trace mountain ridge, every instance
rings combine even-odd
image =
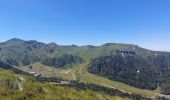
[[[52,44],[58,46],[69,46],[82,47],[87,46],[92,47],[90,46],[94,47],[105,46],[117,45],[121,45],[119,44],[124,45],[128,45],[140,47],[141,46],[139,46],[135,44],[121,43],[116,43],[112,42],[106,43],[99,45],[93,45],[89,44],[85,45],[78,45],[74,44],[68,45],[60,45],[54,42],[49,42],[49,43],[42,42],[35,40],[25,40],[18,38],[12,38],[10,39],[2,42],[1,40],[0,44],[8,42],[29,42],[33,41],[45,44],[47,45],[48,44],[48,45]],[[143,48],[142,46],[141,48]],[[154,51],[156,51],[155,49]]]
[[[91,73],[116,81],[122,82],[135,87],[145,89],[149,89],[153,90],[160,86],[163,88],[163,93],[168,94],[170,93],[168,88],[170,86],[168,85],[169,81],[167,81],[169,73],[168,69],[170,68],[170,52],[156,51],[150,50],[131,44],[108,43],[100,46],[90,46],[92,45],[82,46],[70,45],[66,46],[58,45],[55,43],[51,43],[47,44],[33,40],[26,41],[16,38],[7,41],[0,44],[0,60],[8,64],[20,67],[21,66],[27,66],[38,62],[47,66],[58,68],[63,68],[68,67],[73,64],[73,65],[85,63],[92,69],[87,71]],[[139,71],[136,69],[140,69],[142,75],[134,74]],[[148,73],[153,76],[150,80]],[[157,85],[157,81],[160,81],[159,85]],[[116,75],[116,78],[111,76]],[[142,84],[139,83],[141,79]],[[129,80],[125,80],[129,77]]]
[[[23,41],[21,42],[29,42],[34,41],[40,43],[42,43],[48,45],[62,46],[67,47],[73,47],[71,46],[76,47],[97,47],[104,46],[119,45],[126,45],[130,46],[139,47],[147,50],[159,52],[168,52],[169,54],[170,51],[159,50],[155,50],[143,47],[140,46],[140,45],[128,43],[123,43],[111,42],[105,43],[98,45],[85,44],[85,45],[70,44],[69,45],[65,44],[61,45],[63,44],[57,44],[56,42],[52,42],[46,43],[41,41],[33,40],[35,39],[31,40],[26,40],[18,38],[13,38],[9,39],[5,41],[2,42],[1,40],[0,44],[5,43],[10,41],[13,42],[19,41],[17,42],[21,41],[19,42]]]
[[[148,55],[156,55],[165,53],[165,54],[170,52],[159,51],[155,51],[147,49],[140,47],[137,45],[130,44],[112,43],[106,43],[100,46],[86,45],[87,46],[68,45],[59,45],[53,42],[54,43],[48,43],[48,44],[34,40],[30,40],[26,41],[18,38],[13,38],[5,42],[1,42],[0,45],[0,60],[1,60],[7,63],[18,66],[19,65],[25,65],[23,62],[27,64],[34,63],[38,61],[39,62],[46,58],[53,58],[58,57],[62,55],[68,55],[77,56],[84,59],[88,60],[96,58],[101,56],[105,56],[109,55],[113,52],[117,50],[128,50],[136,52],[138,54],[143,56]],[[24,60],[26,59],[27,61]]]

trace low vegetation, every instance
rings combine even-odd
[[[44,59],[42,59],[41,63],[48,66],[62,67],[69,64],[78,63],[82,63],[83,61],[84,60],[80,57],[66,54],[63,55],[59,57],[51,57],[53,58],[48,57],[44,57]]]
[[[92,91],[93,90],[83,90],[60,86],[52,83],[42,83],[37,81],[37,80],[30,76],[26,76],[17,74],[15,74],[11,71],[0,71],[0,98],[3,100],[42,100],[81,100],[79,99],[84,100],[112,100],[123,99],[128,100],[128,98],[124,98],[116,96],[109,96],[105,94]]]

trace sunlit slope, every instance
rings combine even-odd
[[[127,98],[123,98],[116,96],[109,96],[105,94],[94,92],[90,90],[76,90],[72,88],[60,86],[50,83],[46,83],[46,84],[38,82],[34,78],[23,75],[17,75],[10,71],[0,70],[0,98],[3,100],[31,100],[54,100],[81,100],[104,100],[118,100],[116,99],[123,100],[130,100]]]

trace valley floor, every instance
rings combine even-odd
[[[38,63],[34,64],[32,68],[30,69],[28,66],[20,67],[19,68],[25,71],[36,71],[41,73],[43,75],[41,76],[50,77],[58,77],[71,80],[78,80],[82,82],[89,83],[93,83],[98,85],[102,85],[103,86],[117,89],[123,92],[130,93],[141,94],[139,95],[145,96],[151,98],[155,98],[160,92],[159,88],[156,90],[150,90],[140,89],[127,85],[123,83],[110,80],[106,78],[94,75],[88,72],[87,69],[88,62],[85,63],[76,65],[76,64],[68,66],[70,67],[61,68],[57,68],[41,65],[43,64]]]

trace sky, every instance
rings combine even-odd
[[[54,42],[61,45],[69,45],[73,44],[80,45],[101,45],[107,43],[122,43],[135,44],[140,46],[146,48],[154,50],[170,51],[170,0],[0,0],[0,42],[2,42],[12,38],[18,38],[26,40],[35,40],[47,43]]]

